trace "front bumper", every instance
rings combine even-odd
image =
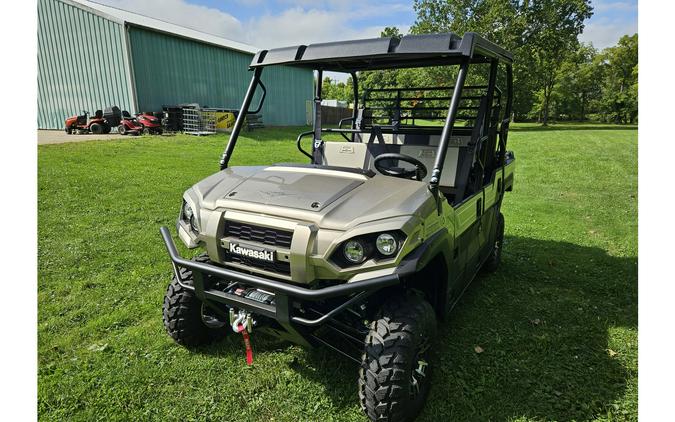
[[[160,231],[171,260],[176,278],[183,287],[194,292],[197,297],[205,303],[216,302],[274,319],[290,334],[290,338],[301,344],[309,344],[304,328],[317,327],[347,308],[362,301],[371,294],[383,288],[400,284],[405,277],[415,271],[415,265],[402,265],[396,273],[350,283],[346,283],[315,289],[310,289],[271,279],[239,272],[218,266],[186,259],[180,256],[167,228],[161,226]],[[263,303],[210,287],[214,279],[261,289],[273,293],[275,297],[274,305]],[[312,302],[350,296],[347,300],[316,319],[309,319],[293,314],[293,301]],[[184,284],[179,271],[180,267],[191,270],[193,275],[193,286]]]

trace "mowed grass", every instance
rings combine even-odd
[[[175,345],[162,329],[161,303],[172,271],[157,229],[161,225],[174,226],[184,189],[215,171],[226,137],[197,138],[184,136],[148,137],[39,147],[38,407],[40,420],[179,420],[294,421],[363,420],[356,395],[356,365],[326,350],[307,350],[253,333],[254,366],[246,367],[240,335],[194,352]],[[598,125],[555,126],[546,130],[530,125],[514,125],[508,144],[518,158],[514,191],[507,194],[502,208],[506,219],[506,238],[502,269],[497,274],[478,277],[446,324],[441,325],[434,349],[437,366],[429,399],[420,420],[524,420],[637,420],[637,130]],[[272,128],[243,134],[231,164],[244,165],[305,160],[295,149],[295,135],[306,128]]]

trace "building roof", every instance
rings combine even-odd
[[[510,64],[513,59],[513,54],[475,33],[467,32],[461,37],[452,33],[409,35],[401,37],[387,37],[303,45],[259,51],[252,60],[251,67],[258,67],[283,64],[342,72],[389,68],[417,67],[458,63],[467,59],[473,62],[484,62],[496,59]]]
[[[161,20],[117,8],[86,0],[60,0],[62,1],[84,9],[90,12],[121,24],[127,24],[173,35],[210,44],[221,47],[246,53],[254,54],[260,49],[253,46],[195,30]]]

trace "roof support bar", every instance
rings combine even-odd
[[[262,68],[255,68],[253,75],[246,93],[238,116],[233,127],[229,140],[220,160],[220,169],[222,170],[228,167],[228,164],[237,141],[241,128],[248,113],[249,107],[257,87],[260,82],[260,77],[262,72]]]
[[[443,127],[434,165],[429,182],[431,188],[436,189],[440,181],[448,147],[449,140],[451,136],[454,125],[463,87],[465,82],[469,64],[469,60],[467,59],[461,63],[457,77],[444,127]]]
[[[351,72],[353,87],[353,93],[354,101],[352,113],[351,125],[351,129],[355,129],[359,103],[358,102],[358,96],[359,88],[357,72]],[[351,141],[354,142],[355,138],[354,132],[351,135]]]
[[[321,164],[323,151],[323,142],[321,138],[321,112],[322,90],[322,84],[323,82],[322,77],[323,73],[320,68],[317,72],[317,82],[314,101],[314,120],[313,124],[314,128],[313,150],[313,164]]]

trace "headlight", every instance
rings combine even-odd
[[[193,211],[190,205],[185,201],[184,200],[183,207],[183,217],[185,221],[190,221],[194,215]]]
[[[362,242],[358,240],[349,240],[344,244],[343,251],[345,257],[349,262],[357,264],[363,262],[365,258],[365,248]]]
[[[193,231],[199,232],[199,224],[198,219],[191,206],[184,200],[183,206],[182,213],[184,221],[189,223]]]
[[[379,253],[385,256],[391,256],[397,252],[398,246],[396,238],[392,235],[388,233],[382,233],[377,237],[376,242],[376,247]]]
[[[347,240],[340,244],[332,255],[332,260],[338,265],[343,268],[361,264],[368,260],[373,259],[376,261],[393,259],[401,249],[406,238],[405,233],[399,230],[388,232],[372,233],[358,236]]]

